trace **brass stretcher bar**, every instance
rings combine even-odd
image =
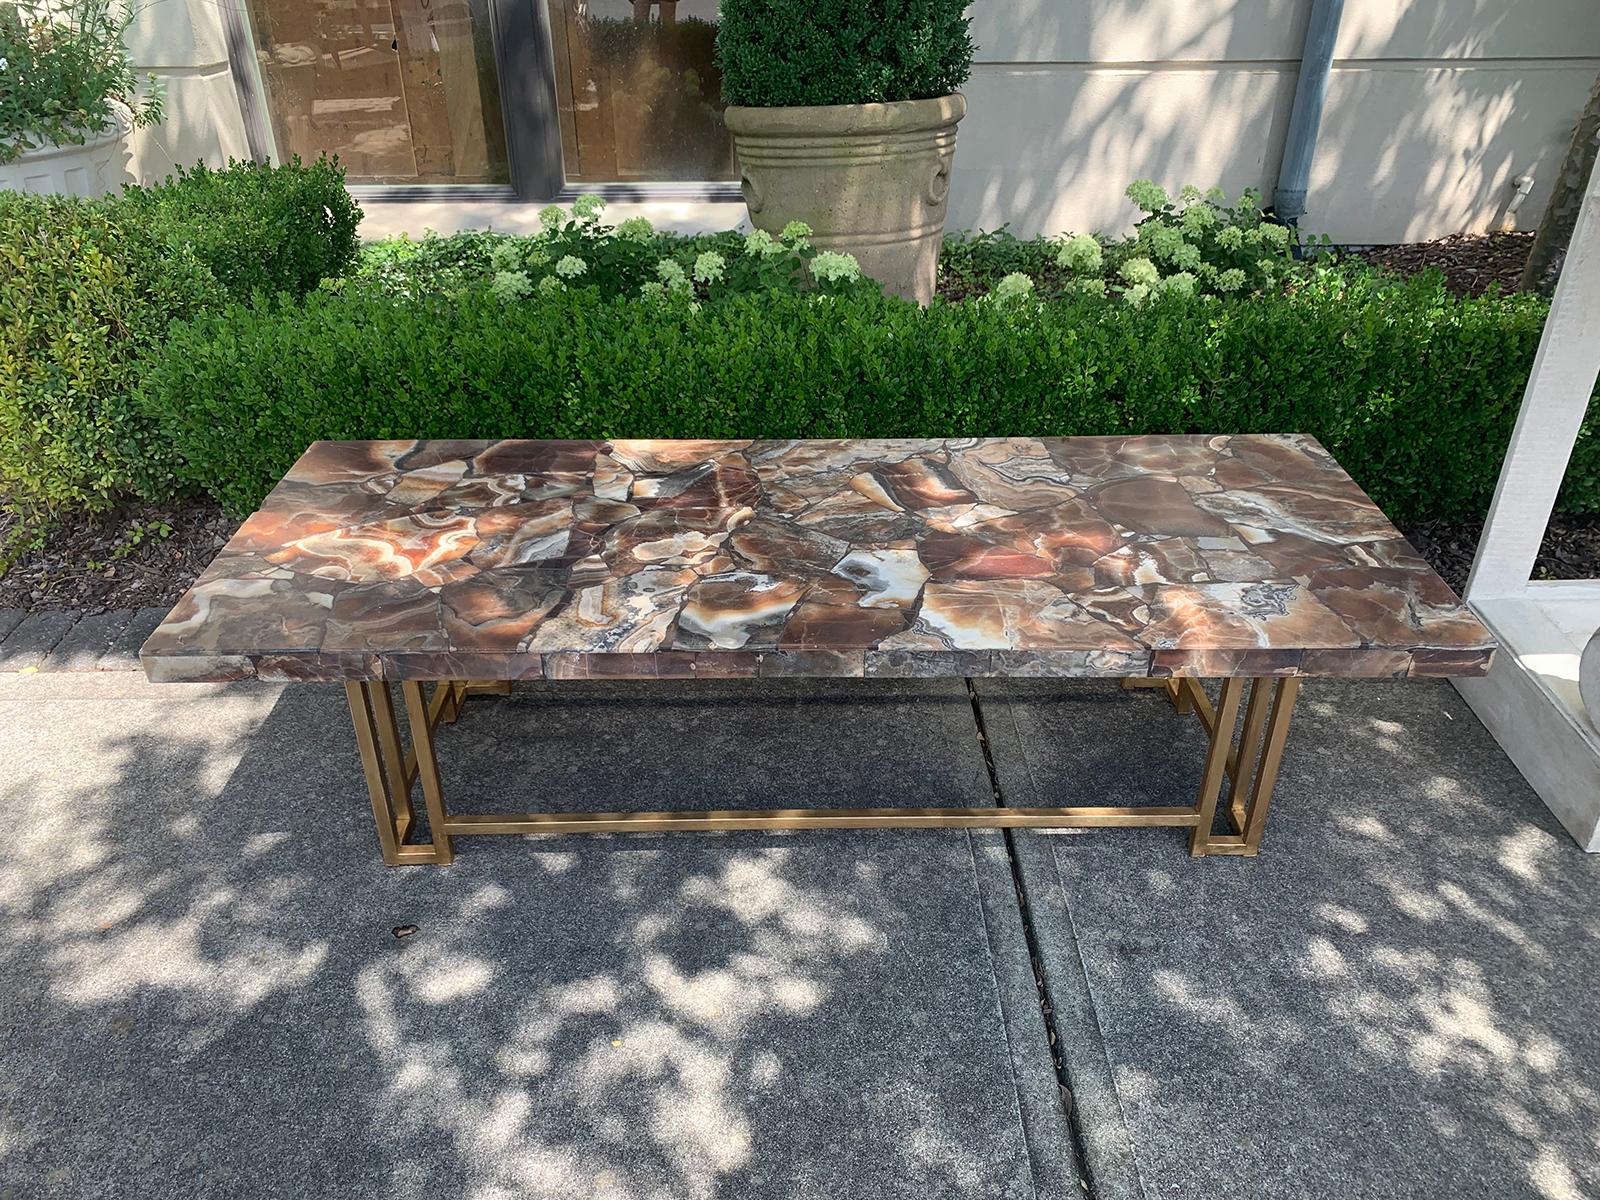
[[[1209,741],[1199,790],[1193,805],[1112,807],[830,808],[661,812],[525,812],[490,814],[451,813],[440,782],[436,745],[439,726],[456,722],[469,695],[484,693],[509,695],[510,682],[444,681],[431,686],[413,680],[398,684],[411,735],[412,749],[403,749],[390,682],[348,682],[346,687],[384,861],[390,865],[451,863],[455,836],[494,834],[568,834],[827,829],[1187,827],[1190,855],[1256,855],[1260,846],[1300,681],[1299,677],[1223,678],[1217,704],[1196,679],[1129,678],[1124,687],[1162,687],[1178,712],[1194,715],[1207,730]],[[427,820],[427,841],[421,841],[412,796],[419,787]],[[1232,833],[1213,832],[1219,803]]]

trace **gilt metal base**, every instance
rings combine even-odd
[[[1124,687],[1162,687],[1179,713],[1194,714],[1209,733],[1209,742],[1198,796],[1191,806],[797,809],[684,812],[629,812],[462,814],[447,810],[434,746],[439,725],[457,721],[467,697],[475,693],[510,694],[510,682],[446,681],[431,686],[413,681],[399,683],[411,738],[411,749],[403,748],[391,683],[349,682],[347,691],[384,860],[388,864],[449,864],[454,858],[452,839],[458,835],[676,832],[778,829],[968,828],[1055,828],[1163,826],[1188,828],[1191,855],[1253,855],[1258,852],[1300,679],[1284,677],[1259,679],[1225,678],[1215,705],[1197,679],[1127,679]],[[428,841],[421,841],[411,795],[420,786],[427,821]],[[1219,803],[1233,832],[1212,832]],[[1241,705],[1244,719],[1236,741]]]

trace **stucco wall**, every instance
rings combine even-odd
[[[1122,228],[1134,214],[1121,190],[1133,178],[1272,192],[1292,100],[1310,0],[981,0],[971,11],[980,58],[968,88],[972,109],[962,130],[951,208],[952,224],[990,229],[1008,220],[1017,232]],[[1304,225],[1350,243],[1413,240],[1494,227],[1513,193],[1512,178],[1531,170],[1538,182],[1518,215],[1525,227],[1538,221],[1557,162],[1600,65],[1600,0],[1448,0],[1402,4],[1392,0],[1348,0],[1338,39]]]
[[[1121,194],[1131,178],[1272,191],[1293,92],[1310,0],[978,0],[972,11],[979,56],[967,93],[972,106],[961,132],[950,210],[952,227],[994,228],[1007,223],[1018,233],[1124,228],[1135,214]],[[1495,227],[1513,194],[1512,178],[1531,171],[1537,184],[1518,215],[1523,228],[1536,223],[1575,118],[1600,67],[1600,0],[1347,0],[1311,182],[1304,227],[1355,243],[1413,240]],[[134,163],[142,177],[161,176],[176,163],[246,154],[243,123],[227,64],[221,8],[214,0],[153,0],[134,26],[135,57],[168,84],[168,120],[139,136]],[[386,204],[384,224],[416,227],[454,223],[438,204],[417,210],[416,222]]]

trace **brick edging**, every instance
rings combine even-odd
[[[88,614],[66,610],[0,609],[0,672],[39,671],[137,671],[139,648],[168,611],[166,607],[147,607],[135,609],[117,609]]]

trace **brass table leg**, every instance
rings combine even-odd
[[[430,698],[421,682],[405,682],[400,685],[413,747],[403,752],[390,683],[379,681],[346,683],[347,693],[384,861],[390,866],[417,863],[447,864],[454,860],[433,737],[440,723],[454,723],[467,696],[476,692],[509,693],[510,683],[469,684],[465,680],[436,683]],[[420,783],[428,819],[430,841],[407,841],[416,826],[410,793]]]
[[[510,694],[510,682],[445,681],[432,686],[410,680],[400,685],[412,746],[403,750],[391,686],[383,682],[350,682],[347,692],[384,861],[390,865],[453,862],[453,837],[466,835],[717,831],[726,830],[922,828],[1054,828],[1166,826],[1188,829],[1190,855],[1255,855],[1259,849],[1299,684],[1298,678],[1223,679],[1216,704],[1196,678],[1125,680],[1125,687],[1162,687],[1177,712],[1193,715],[1210,734],[1201,785],[1192,806],[1121,806],[729,810],[702,812],[574,812],[450,813],[445,801],[434,743],[438,726],[456,721],[469,694]],[[418,842],[411,791],[420,784],[430,840]],[[1220,804],[1234,832],[1216,835],[1212,828]],[[1242,731],[1234,744],[1242,708]]]
[[[1214,707],[1200,680],[1188,676],[1180,679],[1125,679],[1125,688],[1163,687],[1177,711],[1193,713],[1211,736],[1205,772],[1196,809],[1200,819],[1190,836],[1191,855],[1254,855],[1258,852],[1301,680],[1297,676],[1223,680],[1220,705]],[[1226,812],[1233,834],[1211,833],[1217,798],[1213,788],[1222,781],[1214,770],[1219,757],[1223,758],[1227,789]],[[1240,690],[1248,682],[1250,693],[1237,746],[1232,740]],[[1228,711],[1231,695],[1234,711]]]
[[[1231,774],[1227,814],[1234,834],[1210,836],[1203,854],[1257,855],[1287,739],[1288,731],[1301,680],[1296,677],[1252,680],[1252,695],[1246,715],[1245,729]],[[1247,806],[1244,797],[1247,781],[1249,801]]]
[[[1231,677],[1224,680],[1219,703],[1208,726],[1211,736],[1196,804],[1197,821],[1190,834],[1189,850],[1192,857],[1208,853],[1215,813],[1223,781],[1228,772],[1228,766],[1233,744],[1233,733],[1245,680]],[[1186,698],[1190,703],[1189,711],[1200,712],[1193,695],[1186,695],[1185,679],[1179,695],[1175,700],[1175,705]]]
[[[392,866],[400,863],[398,852],[400,821],[395,809],[389,775],[379,756],[377,722],[372,704],[374,685],[350,681],[346,687],[361,759],[371,801],[382,854],[385,863]],[[392,707],[389,714],[392,723]]]

